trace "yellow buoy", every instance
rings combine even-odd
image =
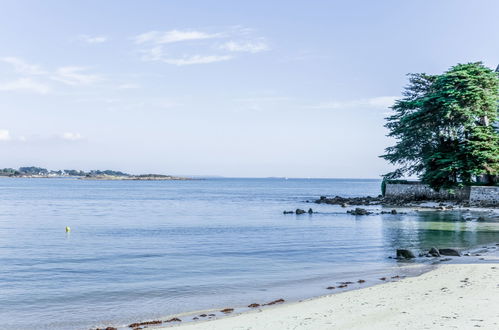
[[[66,226],[65,229],[66,232],[70,232],[71,230],[69,226]]]

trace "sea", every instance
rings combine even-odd
[[[392,258],[397,248],[408,248],[418,252],[432,247],[468,249],[497,243],[499,239],[498,220],[488,221],[486,215],[467,210],[447,211],[399,210],[399,214],[379,214],[383,209],[378,206],[367,206],[374,214],[366,216],[354,216],[346,213],[349,207],[313,203],[321,196],[378,196],[381,183],[380,179],[361,179],[211,178],[181,181],[96,181],[73,178],[0,178],[0,329],[89,329],[109,326],[122,327],[134,322],[152,320],[190,311],[242,308],[252,303],[263,303],[279,299],[294,301],[332,293],[325,288],[345,280],[354,282],[350,288],[380,283],[379,277],[422,272],[433,264],[426,257],[410,262],[402,262]],[[313,209],[313,214],[283,214],[283,210]],[[357,285],[359,278],[367,282]]]

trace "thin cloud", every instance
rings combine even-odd
[[[0,129],[0,141],[10,141],[12,138],[10,134],[10,131],[5,129]]]
[[[185,41],[196,40],[210,39],[219,37],[221,34],[211,34],[200,31],[192,30],[171,30],[169,31],[151,31],[144,33],[138,35],[133,38],[136,44],[150,43],[157,44],[165,44]]]
[[[19,58],[15,57],[2,57],[4,58],[0,58],[0,61],[7,63],[13,66],[16,72],[28,75],[42,75],[48,73],[42,69],[37,65],[30,64]]]
[[[191,56],[187,56],[179,58],[165,58],[161,59],[162,62],[179,66],[198,64],[205,64],[218,62],[225,61],[232,59],[232,56],[228,55],[195,55]]]
[[[140,87],[140,85],[132,83],[127,83],[119,85],[116,87],[119,89],[139,89]]]
[[[84,42],[88,44],[98,44],[107,42],[110,39],[106,36],[101,35],[99,36],[81,35],[78,38],[79,40]]]
[[[269,50],[269,47],[265,42],[261,41],[252,42],[250,41],[242,42],[230,41],[225,43],[220,46],[220,49],[226,50],[232,52],[242,52],[257,53]]]
[[[220,32],[212,33],[196,30],[185,30],[151,31],[140,34],[132,38],[139,47],[139,52],[143,61],[160,62],[173,65],[181,66],[199,64],[205,64],[226,61],[236,58],[235,53],[250,53],[254,54],[269,50],[269,47],[263,38],[252,37],[253,30],[238,27],[236,28],[230,28]],[[218,39],[216,42],[210,39]]]
[[[316,109],[329,109],[334,110],[338,109],[361,108],[388,108],[392,106],[399,97],[397,96],[383,96],[377,97],[364,99],[341,101],[337,101],[321,103],[317,105],[310,107]]]
[[[87,73],[88,69],[84,67],[72,66],[68,66],[66,67],[62,67],[57,69],[55,73],[51,78],[54,80],[61,82],[68,85],[88,85],[104,80],[100,75]]]
[[[2,57],[0,61],[7,63],[13,66],[14,70],[24,77],[18,79],[7,83],[0,83],[0,91],[15,91],[24,90],[34,92],[40,94],[45,94],[52,90],[49,83],[50,80],[57,81],[64,84],[73,86],[78,85],[90,85],[104,80],[102,76],[94,73],[89,73],[87,67],[73,66],[68,66],[60,67],[53,71],[46,70],[37,65],[31,64],[19,58],[13,57]],[[37,76],[37,80],[33,80],[33,76]]]
[[[4,83],[0,83],[0,91],[26,91],[33,92],[39,94],[46,94],[50,92],[50,87],[47,85],[36,81],[30,78],[20,78],[10,82]]]
[[[64,133],[63,133],[59,136],[62,140],[74,142],[72,141],[79,141],[84,139],[82,135],[80,133],[66,132]]]

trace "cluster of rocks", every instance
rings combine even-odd
[[[307,213],[310,214],[316,213],[311,209],[313,208],[309,208],[308,212],[302,209],[297,208],[295,211],[283,211],[283,214],[295,214],[299,215]]]
[[[348,214],[357,215],[369,215],[374,213],[362,208],[356,208],[353,210],[348,210],[347,212]]]
[[[422,253],[418,255],[421,257],[431,257],[452,256],[461,256],[461,254],[458,250],[449,248],[438,249],[434,247],[433,247],[426,253]],[[411,259],[416,258],[415,254],[410,250],[406,249],[397,249],[396,252],[396,258],[399,259]]]
[[[329,198],[325,196],[321,196],[320,199],[314,201],[315,203],[320,204],[325,204],[340,205],[343,207],[350,205],[378,205],[383,202],[383,198],[381,195],[377,197],[366,196],[368,197],[354,197],[350,198],[338,196],[333,197]]]
[[[346,211],[349,214],[356,215],[367,215],[374,214],[375,213],[373,212],[370,211],[362,208],[354,208],[356,209]],[[394,215],[399,214],[405,214],[407,213],[399,212],[395,209],[393,209],[389,211],[381,211],[380,213],[376,213],[375,214],[390,214]]]
[[[154,325],[162,324],[164,322],[160,320],[155,320],[153,321],[149,321],[133,323],[127,326],[129,327],[134,329],[134,330],[138,329],[142,329],[141,326]],[[178,319],[176,319],[180,321],[182,320]],[[167,321],[165,322],[170,322],[168,321]]]

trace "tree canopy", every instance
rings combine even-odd
[[[385,126],[389,131],[388,136],[396,138],[396,145],[387,148],[381,157],[398,166],[396,171],[386,174],[384,178],[393,179],[409,175],[418,175],[422,181],[437,189],[472,183],[477,176],[486,176],[490,183],[499,172],[499,135],[494,125],[498,119],[499,77],[497,73],[478,62],[457,65],[440,75],[430,75],[423,73],[409,74],[409,83],[403,92],[403,98],[397,100],[392,108],[394,114],[388,117]]]

